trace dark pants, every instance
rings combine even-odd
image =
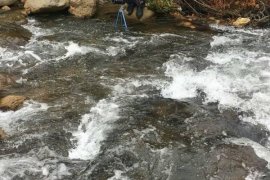
[[[135,7],[136,7],[136,15],[139,20],[143,15],[143,10],[145,5],[145,1],[143,0],[127,0],[128,7],[127,12],[128,10],[128,15],[131,15]]]

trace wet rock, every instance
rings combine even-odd
[[[16,0],[1,0],[0,2],[0,6],[8,6],[13,4],[18,1]]]
[[[10,76],[6,74],[0,74],[0,90],[1,90],[6,87],[16,83],[14,77]]]
[[[7,136],[5,132],[1,127],[0,129],[0,141],[5,139]]]
[[[206,180],[225,179],[232,180],[245,179],[251,171],[256,172],[260,172],[268,176],[267,162],[256,155],[253,148],[239,145],[227,144],[224,140],[227,136],[240,137],[246,137],[260,143],[262,139],[269,136],[261,132],[261,128],[257,127],[237,121],[238,116],[232,112],[221,113],[218,109],[216,105],[201,105],[195,104],[191,101],[184,102],[161,98],[156,98],[144,100],[135,100],[130,103],[134,106],[127,112],[128,116],[118,120],[116,130],[109,135],[102,155],[97,158],[98,162],[94,169],[91,169],[91,176],[84,179],[106,179],[114,175],[113,170],[122,168],[117,165],[122,164],[126,167],[133,167],[123,173],[132,179],[155,179],[156,176],[162,179],[199,179]]]
[[[1,22],[0,20],[0,40],[1,38],[0,45],[2,47],[15,48],[15,49],[26,44],[30,39],[32,35],[31,32],[30,32],[21,26],[13,23],[9,23]],[[1,17],[0,19],[1,21]]]
[[[220,145],[219,145],[210,152],[209,152],[208,156],[210,156],[209,161],[209,165],[207,169],[209,176],[213,178],[228,179],[235,180],[240,179],[244,179],[246,178],[248,174],[250,169],[255,168],[256,170],[257,171],[262,172],[267,171],[267,163],[265,160],[258,158],[253,149],[250,147],[227,144],[222,144]]]
[[[251,21],[250,18],[238,18],[237,20],[233,22],[233,25],[237,27],[241,27],[245,26]]]
[[[70,3],[70,5],[69,12],[74,15],[81,18],[85,17],[89,17],[93,16],[96,12],[97,4],[97,0],[71,0]]]
[[[49,12],[53,12],[60,11],[66,9],[69,5],[69,0],[44,0],[40,1],[34,0],[26,0],[24,6],[25,10],[26,8],[27,13],[36,13]]]
[[[11,10],[9,6],[3,6],[1,9],[5,11],[7,11]]]
[[[26,97],[22,96],[11,95],[7,96],[1,99],[0,104],[0,109],[3,110],[12,110],[14,111],[21,107],[26,99]]]

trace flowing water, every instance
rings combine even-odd
[[[44,15],[39,17],[31,17],[23,27],[31,32],[32,36],[27,44],[16,48],[0,47],[0,71],[16,75],[18,84],[9,89],[9,93],[21,94],[30,98],[19,111],[0,112],[0,126],[8,133],[8,138],[0,143],[0,180],[16,179],[106,179],[111,180],[134,179],[159,179],[163,180],[194,179],[270,179],[270,144],[269,140],[270,122],[270,29],[237,29],[219,26],[212,26],[213,32],[200,32],[174,27],[170,21],[161,20],[146,26],[134,24],[128,33],[113,32],[111,22],[93,19],[79,20],[65,15],[49,16]]]

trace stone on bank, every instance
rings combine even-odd
[[[8,6],[13,4],[18,1],[16,0],[0,0],[0,7],[4,6]]]
[[[242,17],[238,18],[235,22],[234,20],[233,25],[237,27],[241,27],[246,26],[249,22],[250,24],[251,19],[250,21],[250,18],[243,18]]]
[[[70,0],[70,5],[69,12],[74,15],[81,18],[86,17],[90,17],[94,15],[95,15],[97,7],[97,0]]]
[[[49,12],[53,12],[63,10],[69,7],[69,0],[26,0],[24,6],[25,10],[26,8],[27,13],[32,13]]]
[[[4,11],[8,11],[12,9],[8,6],[3,6],[1,9]]]

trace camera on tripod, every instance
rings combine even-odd
[[[126,0],[112,0],[112,3],[115,4],[125,4],[126,2]]]

